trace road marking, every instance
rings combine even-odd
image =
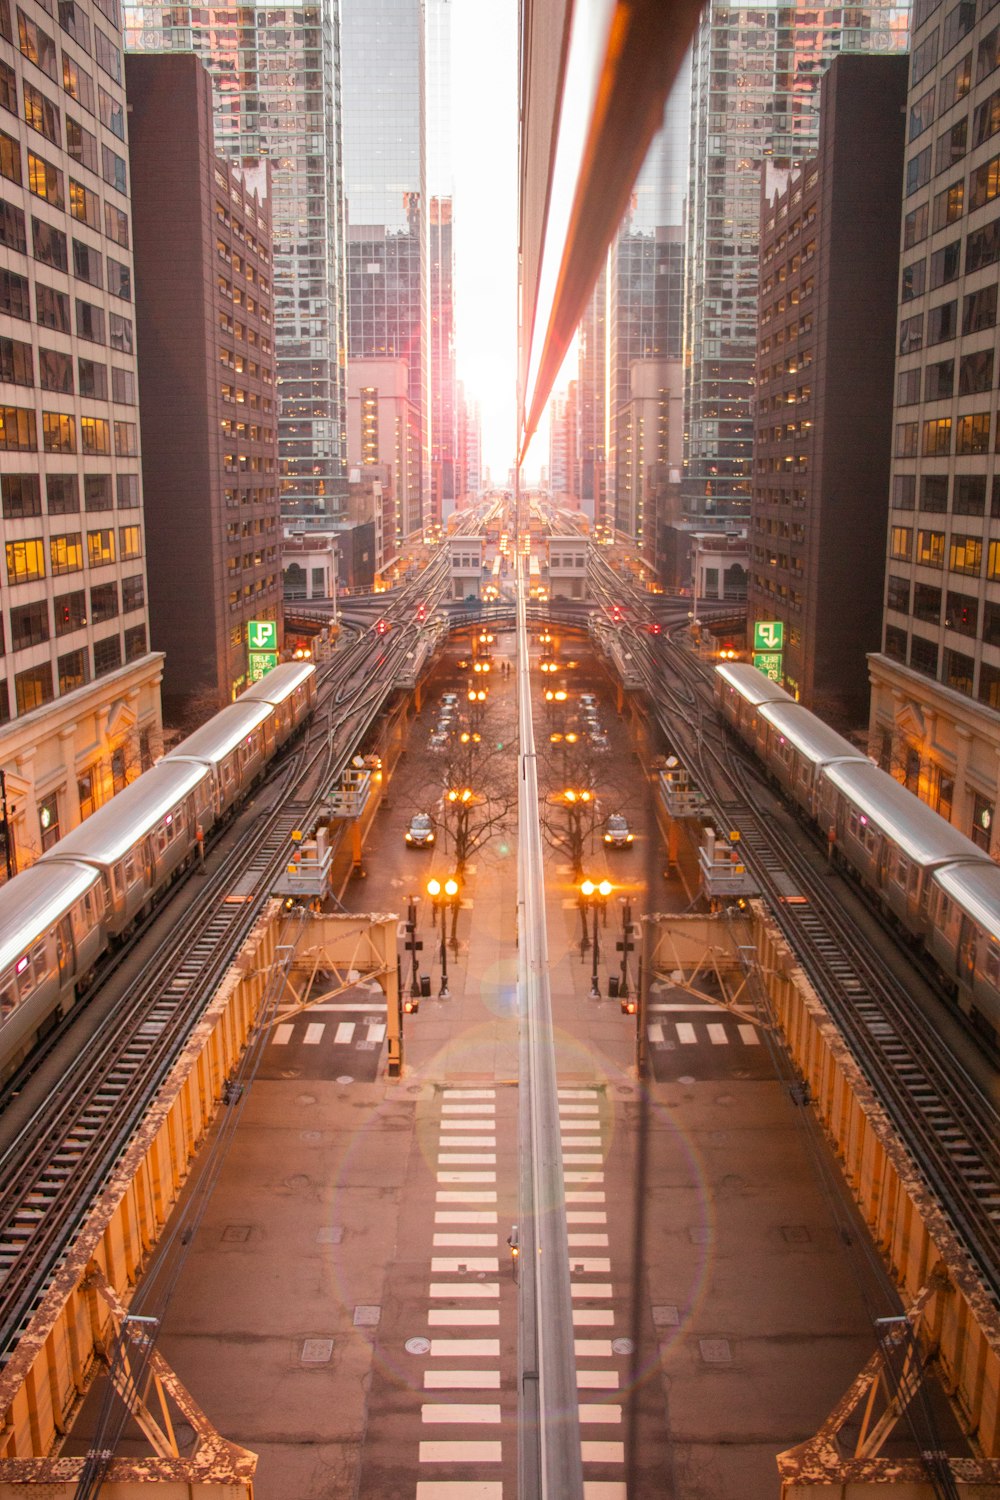
[[[707,1029],[710,1040],[714,1045],[724,1045],[728,1043],[728,1039],[725,1028],[722,1024],[716,1023],[709,1023]]]
[[[445,1102],[456,1100],[481,1099],[495,1099],[496,1093],[495,1089],[461,1089],[448,1087],[445,1092]]]
[[[273,1043],[277,1045],[285,1045],[289,1042],[295,1027],[290,1023],[281,1023],[275,1027],[272,1036]]]
[[[496,1128],[495,1115],[481,1119],[460,1117],[440,1120],[440,1127],[442,1131],[472,1131],[493,1132]]]
[[[419,1462],[438,1463],[452,1462],[457,1463],[501,1462],[501,1442],[452,1441],[421,1441],[419,1445]],[[623,1444],[611,1445],[623,1448]]]
[[[583,1232],[581,1233],[568,1233],[567,1238],[569,1246],[608,1246],[608,1235],[599,1233]]]
[[[465,1245],[488,1249],[497,1245],[497,1235],[459,1233],[455,1232],[434,1233],[433,1242],[435,1248],[441,1248],[456,1247]]]
[[[568,1183],[588,1184],[601,1183],[605,1180],[603,1171],[599,1172],[584,1172],[566,1171],[564,1174],[564,1181]]]
[[[624,1463],[624,1443],[619,1441],[583,1441],[581,1445],[581,1455],[584,1462],[611,1463]]]
[[[588,1104],[566,1103],[560,1103],[558,1107],[560,1119],[573,1115],[581,1115],[592,1116],[599,1113],[599,1104],[595,1101]]]
[[[760,1039],[756,1027],[750,1024],[741,1023],[738,1027],[739,1033],[744,1044],[752,1046],[755,1045],[760,1045]]]
[[[577,1165],[602,1164],[604,1160],[602,1153],[580,1153],[563,1150],[563,1161],[568,1165]]]
[[[666,1003],[655,1003],[648,1006],[648,1012],[653,1013],[690,1013],[707,1011],[718,1013],[719,1007],[712,1004],[676,1003],[672,1004]]]
[[[495,1115],[495,1106],[491,1104],[461,1103],[451,1103],[446,1100],[442,1104],[442,1112],[453,1116],[458,1115],[482,1116],[487,1115]]]
[[[456,1403],[438,1404],[424,1403],[421,1408],[421,1420],[426,1423],[464,1423],[499,1424],[501,1419],[500,1404],[462,1404]]]
[[[587,1358],[610,1358],[613,1354],[611,1339],[574,1339],[574,1349],[576,1357]]]
[[[586,1274],[610,1274],[610,1258],[579,1258],[572,1254],[569,1257],[571,1273]]]
[[[567,1203],[580,1203],[584,1202],[595,1203],[600,1203],[605,1202],[605,1193],[602,1191],[585,1191],[570,1191],[565,1193],[565,1199]]]
[[[338,1025],[334,1038],[334,1042],[338,1044],[351,1043],[356,1026],[355,1022],[343,1022]]]
[[[500,1339],[444,1339],[431,1339],[430,1358],[444,1358],[477,1357],[500,1358]]]
[[[604,1224],[608,1221],[606,1211],[593,1209],[591,1210],[566,1210],[567,1223],[582,1224]]]
[[[620,1384],[617,1370],[577,1369],[576,1376],[578,1388],[597,1389],[618,1389]]]
[[[326,1028],[324,1023],[311,1023],[307,1025],[304,1037],[304,1043],[307,1045],[317,1045],[321,1040]],[[351,1027],[353,1033],[353,1023]]]
[[[424,1389],[500,1389],[500,1370],[454,1369],[426,1370],[424,1374]]]
[[[599,1135],[575,1136],[564,1135],[561,1137],[563,1150],[587,1146],[596,1146],[601,1147],[603,1138]]]
[[[449,1150],[454,1147],[496,1147],[496,1136],[458,1135],[440,1137],[438,1149]]]
[[[386,1031],[386,1023],[369,1023],[367,1039],[370,1043],[380,1043],[385,1039]]]
[[[442,1167],[450,1167],[462,1165],[496,1165],[496,1154],[488,1152],[469,1152],[465,1153],[439,1152],[438,1159],[438,1165]]]
[[[579,1309],[573,1308],[572,1313],[573,1327],[604,1326],[613,1326],[614,1320],[614,1311],[609,1309]]]
[[[318,1013],[327,1013],[348,1012],[370,1014],[387,1012],[387,1006],[385,1002],[357,1001],[355,1002],[327,1003],[320,1003],[309,1005],[308,1010],[309,1014]]]
[[[461,1183],[496,1183],[496,1172],[472,1172],[440,1170],[436,1174],[436,1179],[438,1183],[456,1184]]]
[[[499,1326],[499,1309],[462,1309],[430,1309],[428,1313],[428,1324],[435,1326]]]
[[[600,1298],[613,1299],[612,1283],[571,1283],[571,1298]]]
[[[596,1097],[596,1090],[592,1089],[581,1089],[563,1088],[557,1090],[557,1095],[560,1100],[579,1100],[594,1101]]]
[[[697,1039],[695,1029],[693,1025],[689,1023],[677,1023],[677,1028],[678,1040],[684,1045],[688,1045],[695,1044]]]
[[[467,1210],[435,1210],[435,1223],[446,1223],[497,1224],[499,1214],[495,1211],[471,1209]]]
[[[579,1407],[579,1419],[581,1423],[597,1423],[620,1424],[622,1419],[622,1410],[620,1405],[605,1405],[593,1403],[581,1403]]]
[[[500,1289],[498,1282],[477,1282],[468,1282],[430,1283],[429,1294],[432,1298],[471,1298],[476,1299],[499,1298]]]
[[[499,1267],[498,1257],[456,1257],[432,1257],[431,1269],[432,1273],[443,1274],[449,1273],[458,1274],[465,1272],[497,1272]]]
[[[583,1500],[628,1500],[626,1483],[622,1481],[592,1481],[584,1480],[583,1489]],[[425,1500],[424,1496],[418,1496],[418,1500]],[[433,1500],[433,1497],[426,1497],[426,1500]],[[471,1495],[468,1500],[476,1500]],[[461,1500],[456,1494],[455,1500]]]
[[[664,1035],[662,1023],[652,1023],[648,1025],[648,1036],[650,1041],[654,1044],[658,1045],[664,1043]]]
[[[503,1500],[503,1481],[486,1481],[478,1479],[470,1481],[451,1481],[447,1480],[425,1481],[418,1481],[416,1488],[416,1500]],[[617,1497],[608,1496],[606,1500],[617,1500]],[[624,1487],[620,1500],[625,1500]],[[588,1499],[585,1484],[585,1500]],[[599,1496],[593,1500],[603,1500]]]

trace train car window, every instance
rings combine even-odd
[[[990,938],[984,960],[984,970],[987,980],[994,985],[1000,984],[1000,949],[995,940]]]
[[[128,886],[134,885],[140,879],[140,872],[134,854],[130,852],[125,858],[123,862],[126,882]]]
[[[44,940],[35,946],[32,953],[32,966],[35,985],[40,984],[45,978],[49,970],[49,965],[46,944]]]
[[[858,838],[859,834],[859,824],[858,815],[855,811],[850,811],[848,817],[848,830],[852,837]]]
[[[18,1002],[17,991],[13,975],[7,975],[0,983],[0,1022],[16,1009]]]
[[[895,864],[894,877],[895,883],[905,890],[907,886],[911,867],[909,861],[901,855],[897,855]]]

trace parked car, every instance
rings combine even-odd
[[[448,732],[435,730],[430,736],[429,741],[429,749],[436,752],[442,751],[446,748],[449,738]]]
[[[457,693],[449,692],[442,695],[441,702],[441,707],[442,711],[454,710],[457,707],[458,701]]]
[[[424,812],[420,812],[413,815],[405,835],[405,842],[409,848],[425,848],[433,845],[435,838],[430,815]]]
[[[608,819],[606,830],[604,834],[604,842],[606,846],[617,848],[625,848],[631,846],[634,841],[634,837],[624,816],[620,814],[611,814]]]
[[[610,743],[606,734],[602,731],[598,729],[591,731],[589,736],[591,747],[597,751],[606,751],[610,749]]]

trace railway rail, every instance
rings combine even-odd
[[[649,701],[663,731],[696,780],[721,828],[739,828],[741,852],[783,933],[824,1002],[900,1136],[907,1145],[995,1303],[1000,1304],[1000,1116],[995,1102],[954,1056],[943,1050],[940,1035],[925,1013],[837,893],[838,883],[804,851],[803,840],[758,810],[762,797],[770,797],[761,774],[716,718],[707,669],[666,637],[644,637],[641,627],[630,631],[632,660],[639,665]],[[601,561],[596,565],[601,592],[621,600],[623,580]]]
[[[104,1186],[237,948],[252,927],[287,856],[291,832],[318,814],[322,794],[344,769],[361,738],[382,709],[411,647],[417,627],[405,624],[386,640],[369,635],[351,643],[321,675],[321,696],[306,739],[291,752],[264,785],[274,789],[273,798],[217,870],[201,884],[195,900],[175,924],[171,936],[129,984],[128,992],[76,1052],[65,1076],[0,1154],[0,1364],[8,1360],[60,1261]],[[409,607],[404,590],[394,609],[402,623]]]

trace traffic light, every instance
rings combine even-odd
[[[383,617],[376,621],[374,628],[376,634],[383,636],[390,630],[391,626],[388,620]]]

